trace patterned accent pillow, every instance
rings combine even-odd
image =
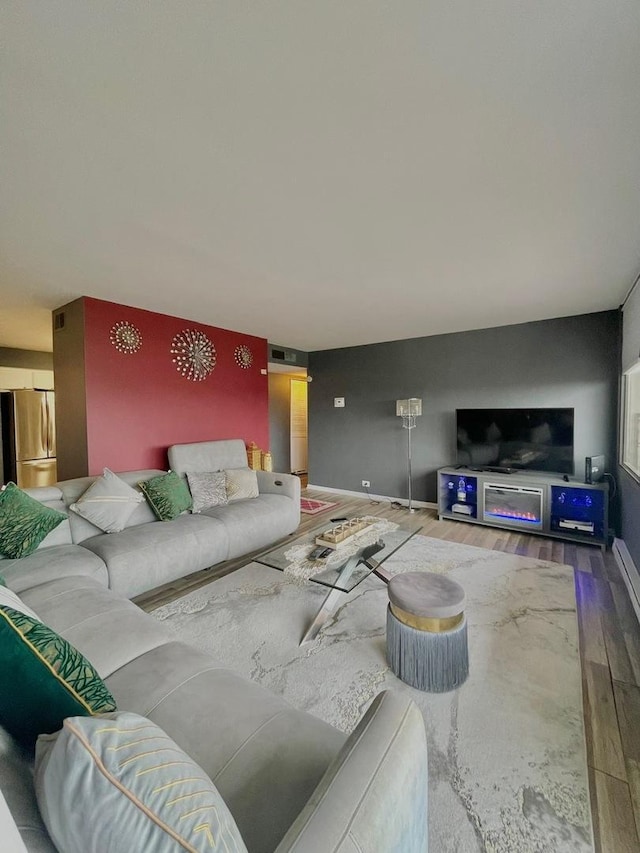
[[[37,742],[35,772],[36,795],[43,819],[57,848],[66,853],[82,853],[102,846],[95,841],[108,838],[110,850],[125,850],[129,853],[171,853],[178,850],[215,853],[248,853],[232,816],[215,786],[200,767],[154,723],[134,713],[121,712],[98,718],[77,717],[66,719],[60,734],[40,737]]]
[[[256,472],[248,468],[235,468],[225,470],[228,501],[230,502],[242,499],[255,498],[259,495],[258,485]]]
[[[159,475],[143,482],[138,483],[158,519],[162,521],[168,521],[175,518],[185,511],[191,509],[192,499],[186,482],[176,473],[171,471],[164,475]]]
[[[198,513],[207,508],[227,504],[226,478],[224,470],[219,472],[193,473],[187,473],[188,484],[193,500],[192,513]]]
[[[46,536],[50,532],[67,518],[65,514],[46,506],[19,489],[15,483],[10,482],[0,492],[0,553],[6,557],[15,559],[27,556],[35,551]]]
[[[2,664],[0,668],[0,724],[25,746],[32,747],[38,735],[59,730],[65,717],[77,715],[91,715],[115,710],[116,706],[113,697],[94,668],[79,651],[41,621],[10,607],[0,605],[0,647],[2,651]]]
[[[123,530],[127,522],[135,510],[138,504],[145,500],[144,495],[134,489],[106,467],[102,476],[96,479],[75,503],[71,504],[69,508],[106,533],[114,533]]]

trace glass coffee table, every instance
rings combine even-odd
[[[375,519],[375,523],[361,533],[355,535],[348,541],[339,545],[325,560],[311,560],[308,556],[316,546],[315,539],[333,525],[326,523],[263,553],[253,560],[258,563],[330,588],[329,592],[312,623],[300,642],[301,645],[314,639],[336,609],[344,594],[350,592],[372,573],[388,584],[390,574],[381,566],[384,562],[421,529],[421,525],[408,523],[397,525],[385,519]]]

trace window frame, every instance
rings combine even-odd
[[[627,474],[640,483],[640,358],[636,363],[622,373],[621,379],[619,453],[619,465]],[[635,465],[630,461],[627,452],[627,445],[629,429],[629,418],[634,415],[629,412],[630,404],[630,384],[632,380],[638,387],[634,389],[636,396],[635,414],[638,421],[637,429],[638,439],[638,448],[636,456]]]

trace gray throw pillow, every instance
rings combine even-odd
[[[70,505],[70,509],[106,533],[114,533],[123,530],[127,522],[139,504],[145,500],[144,496],[126,483],[109,469],[105,467],[103,475],[95,480],[76,502]]]
[[[191,513],[198,513],[207,508],[227,504],[226,477],[224,471],[202,472],[187,473],[187,479],[193,502]]]
[[[242,499],[255,498],[259,495],[258,485],[256,472],[248,468],[225,469],[226,481],[226,488],[228,500],[230,502]]]
[[[95,849],[125,850],[129,853],[172,853],[180,849],[195,853],[248,853],[231,813],[213,783],[199,766],[153,722],[132,712],[118,712],[97,717],[74,716],[65,719],[61,731],[55,735],[39,737],[36,746],[35,783],[37,800],[44,822],[57,849],[66,853],[83,853]]]

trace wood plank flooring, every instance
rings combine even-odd
[[[582,669],[584,713],[596,853],[640,853],[640,628],[614,558],[610,552],[603,553],[596,546],[582,546],[525,534],[453,521],[439,521],[434,509],[419,509],[411,518],[422,525],[422,535],[568,564],[574,567]],[[302,533],[334,516],[372,514],[398,521],[409,518],[407,510],[396,508],[388,502],[375,503],[365,499],[305,489],[304,496],[339,503],[336,507],[315,516],[303,515],[298,532]],[[136,601],[143,609],[150,610],[185,594],[250,562],[252,554],[179,580],[139,597]]]

